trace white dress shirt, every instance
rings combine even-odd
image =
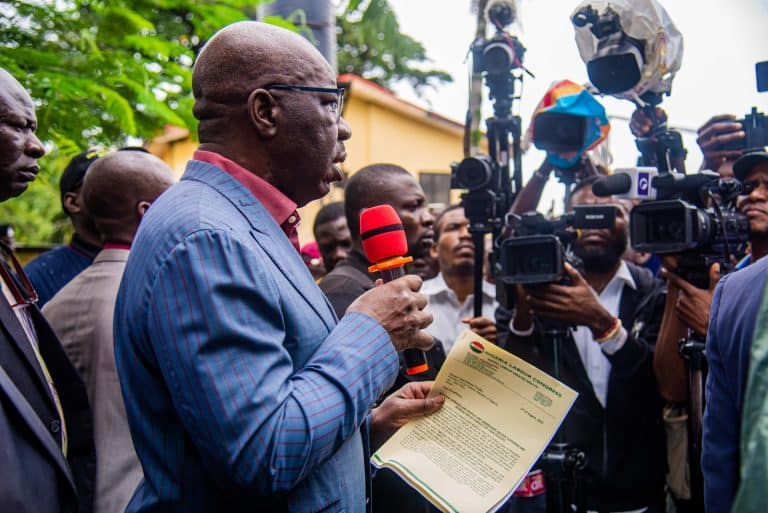
[[[622,328],[618,336],[601,344],[595,342],[591,330],[585,326],[579,326],[572,330],[573,338],[588,376],[592,384],[595,393],[602,406],[606,407],[607,390],[611,367],[610,360],[605,356],[613,354],[623,347],[627,337],[626,331]],[[636,291],[635,282],[626,263],[622,260],[618,270],[599,295],[595,292],[600,304],[612,315],[618,319],[621,296],[624,284]]]
[[[461,305],[456,295],[447,285],[441,272],[435,278],[425,281],[420,292],[428,298],[428,310],[433,314],[433,322],[426,328],[427,332],[442,342],[446,354],[448,354],[458,336],[463,330],[469,328],[468,324],[462,323],[461,319],[474,317],[474,294],[469,294]],[[482,284],[483,298],[482,316],[493,320],[495,311],[498,305],[495,299],[495,286],[483,280]]]

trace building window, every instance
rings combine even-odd
[[[419,172],[419,181],[429,203],[448,205],[450,204],[450,174],[433,172]]]

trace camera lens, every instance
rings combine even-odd
[[[515,54],[510,45],[502,41],[494,41],[487,45],[483,53],[483,68],[490,74],[500,74],[509,72],[515,60]]]
[[[562,263],[563,247],[555,235],[534,235],[514,238],[506,240],[502,246],[502,280],[508,283],[547,283],[559,279],[562,273]]]
[[[561,152],[579,151],[584,146],[587,121],[587,117],[561,113],[543,112],[536,115],[534,119],[533,134],[534,145],[539,149],[548,151]]]
[[[464,159],[459,165],[456,170],[456,181],[459,188],[464,188],[474,190],[482,188],[489,184],[492,177],[492,165],[484,159],[474,157],[470,157]]]
[[[594,58],[587,63],[587,70],[590,81],[602,94],[615,94],[630,90],[640,81],[643,63],[642,57],[639,51],[630,44],[623,43],[618,45],[608,45],[600,49]]]

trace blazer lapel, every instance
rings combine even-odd
[[[327,328],[331,331],[336,323],[336,316],[329,301],[316,284],[307,268],[293,246],[279,227],[273,222],[279,232],[265,233],[257,229],[253,230],[252,234],[255,240],[265,251],[275,266],[279,269],[300,295],[304,297],[311,307],[322,319]]]
[[[253,238],[264,250],[274,264],[320,317],[328,329],[332,330],[338,320],[329,301],[317,286],[306,266],[286,235],[266,209],[247,188],[223,170],[215,166],[199,161],[191,161],[188,166],[182,179],[199,181],[215,189],[224,197],[241,213],[251,226]]]
[[[73,477],[60,448],[43,423],[2,367],[0,367],[0,391],[5,395],[35,436],[41,443],[44,448],[49,454],[57,466],[65,476],[72,490],[76,490]]]
[[[595,401],[599,403],[596,395],[594,392],[594,388],[585,368],[572,334],[570,334],[564,338],[561,348],[562,349],[561,362],[571,362],[573,374],[582,385],[583,390],[590,390]]]
[[[18,318],[12,308],[4,298],[0,298],[0,322],[8,333],[10,339],[20,350],[24,356],[28,365],[33,371],[44,391],[51,407],[56,407],[49,390],[47,381],[44,376],[38,359],[25,332],[24,331]],[[33,305],[27,308],[37,308]]]

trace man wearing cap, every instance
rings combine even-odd
[[[750,364],[750,351],[754,337],[756,321],[761,304],[768,274],[768,259],[763,258],[768,252],[768,151],[746,153],[733,164],[734,175],[743,182],[747,193],[738,199],[739,208],[749,217],[751,233],[751,265],[724,277],[715,288],[709,319],[706,348],[709,371],[705,388],[706,406],[703,422],[702,463],[705,509],[709,512],[730,511],[739,480],[739,451],[742,410],[744,403],[746,383]]]
[[[91,218],[82,206],[81,190],[84,177],[89,167],[99,156],[97,152],[89,150],[76,155],[66,167],[60,179],[60,188],[62,208],[69,218],[74,229],[74,233],[69,244],[57,247],[42,254],[27,264],[25,270],[38,294],[38,306],[41,308],[65,285],[83,270],[90,265],[101,248],[100,238]]]

